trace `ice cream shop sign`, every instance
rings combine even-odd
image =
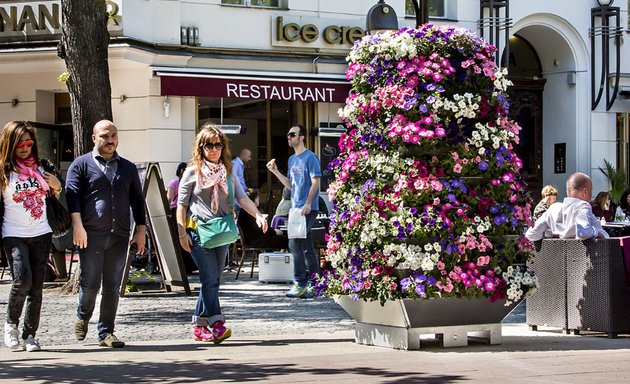
[[[273,27],[273,45],[278,46],[292,46],[299,45],[311,47],[317,47],[342,48],[346,49],[350,48],[355,41],[360,39],[365,35],[365,31],[360,27],[347,25],[347,20],[335,22],[334,20],[324,20],[316,18],[292,17],[277,16],[272,19]]]

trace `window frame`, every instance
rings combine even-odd
[[[287,7],[283,7],[284,0],[275,0],[277,1],[277,5],[269,5],[271,6],[263,5],[253,5],[251,4],[252,0],[240,0],[242,4],[239,4],[223,3],[223,0],[221,0],[221,6],[234,7],[252,8],[271,9],[282,9]]]
[[[429,18],[436,19],[448,19],[448,15],[447,0],[433,0],[436,1],[441,1],[442,3],[442,7],[444,11],[443,15],[433,15],[429,14]],[[415,18],[415,13],[412,5],[409,0],[405,0],[405,17],[408,18]],[[409,13],[407,12],[410,11]]]

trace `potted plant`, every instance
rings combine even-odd
[[[619,206],[621,197],[626,189],[628,188],[628,182],[625,170],[621,169],[616,169],[608,160],[604,159],[605,168],[599,167],[600,172],[601,172],[606,176],[608,180],[610,185],[609,196],[614,206],[615,207]]]
[[[333,206],[326,258],[333,268],[323,273],[317,288],[325,295],[337,297],[343,306],[373,302],[391,309],[391,302],[412,303],[434,299],[476,299],[508,305],[518,301],[537,286],[537,279],[525,265],[531,254],[531,245],[523,236],[525,225],[530,224],[530,204],[520,172],[522,164],[513,147],[518,141],[519,126],[507,118],[508,107],[506,70],[498,68],[493,61],[494,48],[470,31],[455,27],[426,24],[416,29],[405,28],[365,37],[355,45],[347,58],[349,63],[346,75],[353,86],[346,105],[339,113],[349,131],[339,139],[340,156],[329,166],[337,177],[327,190]],[[423,326],[406,321],[406,329]],[[349,312],[367,313],[350,308]]]

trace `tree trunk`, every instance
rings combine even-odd
[[[111,89],[109,76],[108,55],[109,34],[107,30],[108,15],[105,0],[61,0],[63,21],[61,42],[58,47],[58,54],[65,62],[69,76],[66,83],[70,96],[74,145],[74,156],[77,157],[92,150],[93,144],[91,137],[93,124],[103,119],[112,120],[111,95]],[[66,284],[61,288],[62,292],[70,294],[78,292],[80,272],[80,265]]]
[[[74,143],[74,153],[75,157],[91,151],[93,144],[91,138],[93,125],[100,120],[105,119],[112,120],[111,95],[108,61],[108,52],[109,34],[107,30],[108,15],[105,0],[61,0],[63,21],[61,42],[58,51],[60,57],[65,60],[67,70],[70,76],[66,84],[70,95]]]

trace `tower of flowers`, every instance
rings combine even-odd
[[[517,300],[537,286],[537,280],[525,265],[531,251],[530,244],[523,236],[524,225],[530,224],[530,204],[519,171],[523,164],[514,151],[520,127],[507,118],[508,108],[506,71],[497,67],[493,60],[494,47],[467,30],[426,24],[418,29],[403,29],[366,37],[356,43],[348,57],[347,79],[352,82],[352,92],[340,114],[349,129],[339,140],[340,156],[330,165],[336,176],[328,191],[334,207],[326,257],[333,269],[323,273],[318,289],[328,295],[349,295],[356,299],[384,301],[405,298],[466,297],[486,297],[492,301],[507,298],[507,305]]]

